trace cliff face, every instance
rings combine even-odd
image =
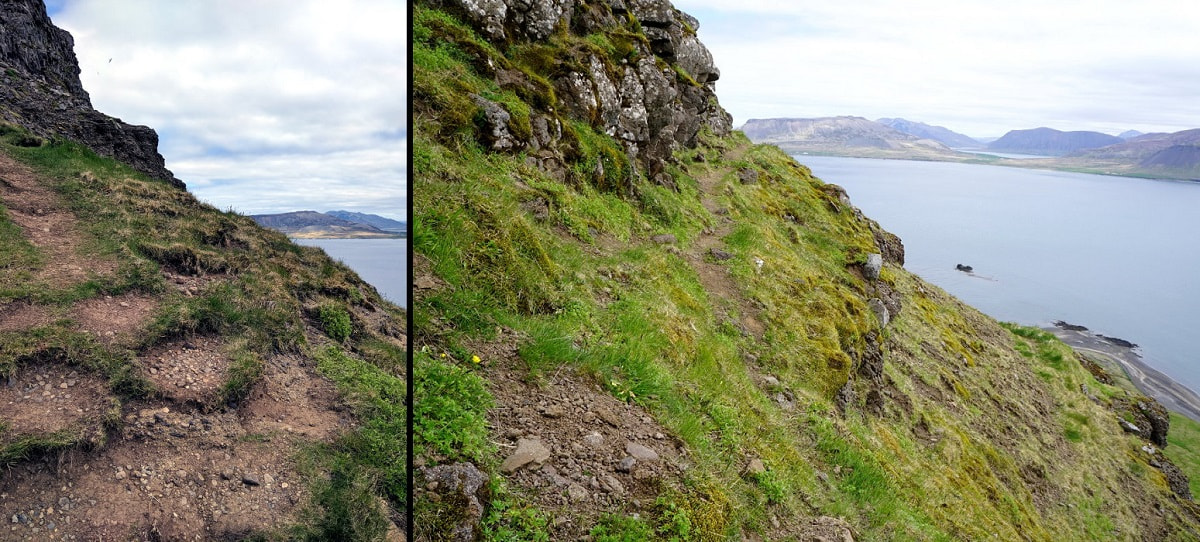
[[[463,116],[483,115],[483,135],[493,150],[508,152],[528,151],[531,161],[561,180],[571,174],[563,165],[579,148],[569,133],[564,140],[564,121],[580,118],[619,142],[624,158],[612,157],[633,167],[624,170],[624,180],[613,180],[629,188],[638,174],[668,185],[671,181],[663,169],[673,150],[694,145],[698,132],[706,127],[720,136],[730,132],[732,119],[718,104],[713,88],[720,75],[708,50],[696,37],[697,21],[664,0],[614,0],[606,3],[563,0],[530,3],[518,0],[442,0],[431,3],[471,22],[491,47],[516,54],[490,56],[480,70],[495,81],[501,91],[512,91],[524,97],[535,93],[534,101],[558,106],[534,111],[510,108],[478,93],[458,106],[471,109]],[[423,91],[419,85],[414,91],[419,97]]]
[[[63,137],[81,142],[99,154],[117,159],[154,178],[168,181],[181,189],[185,185],[165,168],[164,158],[157,152],[158,136],[150,127],[130,125],[93,109],[88,93],[83,89],[79,77],[80,70],[73,49],[74,43],[69,33],[53,25],[41,0],[1,0],[0,8],[0,119],[24,127],[40,137]]]

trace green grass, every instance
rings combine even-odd
[[[1164,454],[1169,458],[1188,476],[1191,492],[1194,497],[1200,497],[1200,424],[1184,416],[1174,413],[1170,413],[1170,430],[1167,436],[1169,446],[1164,449]]]
[[[680,150],[666,169],[671,181],[660,184],[634,171],[620,144],[604,133],[594,111],[567,118],[548,93],[497,88],[482,64],[520,71],[532,84],[590,65],[589,54],[616,74],[632,51],[646,51],[634,25],[578,37],[562,29],[546,41],[496,50],[448,14],[421,5],[414,19],[414,208],[413,247],[448,286],[421,296],[414,307],[416,362],[418,456],[435,463],[468,460],[494,472],[498,459],[488,441],[486,374],[471,363],[470,345],[517,335],[516,352],[532,383],[563,367],[581,372],[609,395],[642,408],[685,445],[689,472],[654,489],[654,503],[636,519],[615,508],[599,518],[589,533],[598,540],[725,540],[753,532],[768,538],[772,515],[792,524],[817,514],[845,518],[862,540],[1087,539],[1114,532],[1140,533],[1139,515],[1149,501],[1180,512],[1110,410],[1082,396],[1081,383],[1106,399],[1120,391],[1097,383],[1067,347],[1040,329],[1001,325],[891,264],[873,284],[860,279],[853,267],[878,250],[876,226],[839,200],[840,190],[824,183],[777,148],[750,144],[741,133],[723,137],[702,133],[696,148]],[[511,131],[540,114],[563,125],[564,176],[531,167],[524,154],[488,153],[481,145],[469,93],[483,93],[515,115]],[[492,517],[508,518],[485,529],[487,540],[519,539],[544,533],[545,514],[514,489],[491,501]],[[892,296],[903,306],[888,328],[881,330],[867,300]],[[734,257],[723,262],[695,257],[701,242],[715,242]],[[883,356],[882,376],[873,382],[863,374],[874,348]],[[419,517],[442,519],[445,506],[418,501]],[[759,458],[771,469],[755,477],[742,474],[748,458]],[[748,167],[759,173],[758,184],[741,185],[736,173]],[[667,247],[648,240],[659,233],[672,233],[678,242]],[[843,409],[834,399],[844,387],[855,396]],[[778,390],[759,388],[764,374],[779,380]],[[740,331],[743,319],[758,325],[762,336]],[[791,398],[782,406],[772,395],[785,389]]]

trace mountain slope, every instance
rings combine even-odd
[[[396,233],[386,231],[371,225],[315,211],[296,211],[287,213],[249,216],[259,224],[284,233],[291,237],[302,238],[368,238],[395,237]]]
[[[931,125],[899,118],[880,118],[876,122],[902,132],[922,138],[933,139],[953,148],[977,148],[983,146],[981,142],[963,134],[955,132],[944,127]]]
[[[994,151],[1055,156],[1087,149],[1103,147],[1124,142],[1120,138],[1099,132],[1081,131],[1064,132],[1050,128],[1043,127],[1027,130],[1012,130],[1000,138],[988,144],[987,148]]]
[[[1200,534],[1186,479],[1158,450],[1166,416],[1154,402],[1105,383],[1064,345],[1042,331],[999,324],[905,271],[903,244],[853,207],[844,189],[822,182],[774,146],[751,144],[741,133],[727,133],[713,91],[713,66],[693,71],[681,58],[698,24],[666,2],[525,4],[424,1],[414,9],[414,355],[417,539],[558,540],[894,539],[929,540],[1186,540]],[[657,130],[668,130],[675,148],[644,160],[642,145]],[[655,99],[673,124],[641,123]],[[666,98],[688,92],[706,95],[702,110]],[[1120,420],[1145,427],[1126,434]]]
[[[935,139],[909,134],[877,122],[858,117],[843,116],[806,119],[750,119],[740,128],[752,142],[773,144],[791,153],[805,153],[881,158],[952,160],[959,161],[978,158],[953,151],[942,142]]]
[[[301,247],[241,216],[200,203],[170,176],[140,171],[63,137],[55,126],[40,126],[36,133],[59,133],[52,142],[14,125],[0,125],[0,467],[0,508],[7,519],[1,538],[19,540],[378,539],[403,527],[407,474],[404,465],[405,315],[350,270],[315,248]],[[35,46],[70,52],[70,36],[54,27],[14,29],[12,14],[39,9],[26,23],[49,26],[42,4],[10,1],[4,4],[5,32],[54,38],[54,43],[23,41],[22,49],[5,53],[38,57]],[[56,112],[25,118],[57,123]],[[107,141],[99,135],[86,144],[103,148]],[[6,80],[24,84],[27,74]]]
[[[405,232],[408,226],[403,222],[372,214],[338,210],[336,211],[326,211],[324,214],[352,222],[369,225],[382,230],[399,233]]]

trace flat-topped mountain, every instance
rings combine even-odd
[[[1002,152],[1054,156],[1058,156],[1085,149],[1102,147],[1123,142],[1122,138],[1092,131],[1077,131],[1065,132],[1050,128],[1041,127],[1027,130],[1013,130],[987,145],[987,149]]]
[[[922,122],[911,121],[901,118],[880,118],[876,122],[902,132],[922,138],[931,139],[938,141],[952,148],[979,148],[985,146],[982,142],[965,135],[941,126],[930,125]]]

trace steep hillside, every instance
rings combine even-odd
[[[1168,416],[1155,402],[1113,385],[1099,367],[1086,368],[1070,349],[1043,331],[999,324],[905,271],[903,245],[856,209],[843,189],[822,182],[774,146],[752,144],[729,127],[713,93],[714,67],[681,60],[708,56],[694,36],[698,22],[661,0],[544,3],[431,1],[416,3],[413,22],[414,337],[417,540],[858,540],[1191,540],[1200,535],[1186,477],[1162,455]]]
[[[1124,142],[1120,138],[1099,132],[1083,131],[1064,132],[1050,128],[1041,127],[1027,130],[1012,130],[1000,138],[988,144],[987,148],[994,151],[1053,156],[1061,155],[1077,151],[1108,146]]]
[[[378,539],[403,527],[407,473],[404,468],[405,315],[349,270],[317,249],[298,246],[244,217],[200,203],[170,176],[149,174],[98,154],[47,125],[36,131],[0,124],[0,468],[0,540],[89,540]],[[29,24],[49,25],[44,6],[21,2],[4,2],[5,21],[20,9],[39,9]],[[24,28],[28,35],[57,36],[56,55],[70,54],[70,37],[57,28]],[[22,41],[17,54],[35,57],[42,42]],[[36,74],[25,72],[7,78],[22,83]],[[39,133],[58,133],[48,142]]]
[[[875,121],[899,131],[923,138],[933,139],[953,148],[974,148],[983,147],[982,143],[966,135],[953,131],[941,126],[935,126],[920,122],[911,121],[900,118],[882,118]]]

